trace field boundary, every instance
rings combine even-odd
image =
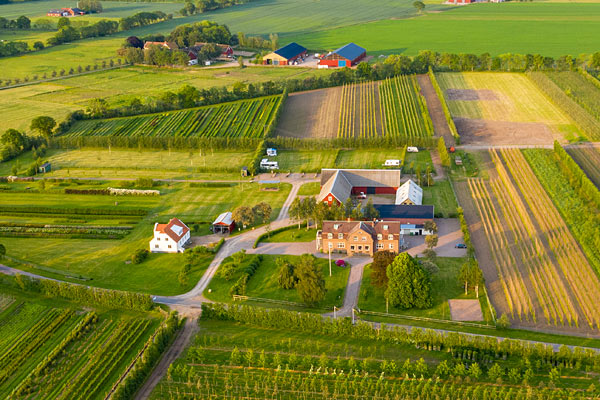
[[[363,310],[358,310],[359,315],[363,314],[384,317],[388,318],[403,319],[417,321],[437,323],[450,324],[454,324],[467,327],[471,327],[491,329],[496,329],[495,325],[484,324],[480,324],[468,322],[448,320],[434,319],[436,318],[420,317],[415,316],[400,314],[394,314],[371,311]]]

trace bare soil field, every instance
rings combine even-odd
[[[462,144],[475,145],[544,145],[551,144],[556,139],[562,142],[562,136],[548,126],[542,123],[524,122],[494,121],[482,119],[453,118],[456,127],[460,134]]]
[[[427,104],[428,111],[432,121],[435,135],[444,137],[445,143],[448,145],[454,144],[455,140],[451,132],[445,117],[442,105],[428,75],[424,74],[417,77],[421,90],[422,95],[424,96]]]
[[[305,138],[335,138],[338,132],[342,87],[337,87],[290,94],[285,103],[279,123],[276,130],[277,135],[286,137]]]
[[[443,91],[449,109],[461,138],[461,143],[467,145],[530,145],[551,144],[555,139],[565,143],[565,137],[578,129],[564,112],[548,99],[526,75],[517,73],[471,72],[463,73],[439,73],[436,77]]]
[[[467,299],[452,299],[448,300],[450,311],[452,321],[483,321],[483,315],[479,301],[480,300],[474,299],[471,300]]]

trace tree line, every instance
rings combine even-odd
[[[49,298],[62,298],[110,308],[117,308],[134,310],[139,311],[148,311],[152,309],[154,304],[150,295],[123,291],[91,287],[46,279],[39,279],[31,277],[25,275],[17,274],[15,280],[20,289],[31,292],[40,293]]]
[[[195,4],[192,0],[186,0],[185,5],[180,11],[180,14],[184,16],[197,14],[215,10],[220,9],[227,8],[236,5],[241,4],[245,4],[250,2],[253,0],[196,0]]]

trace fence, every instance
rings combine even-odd
[[[279,300],[264,298],[252,297],[240,295],[233,295],[233,301],[251,301],[289,306],[295,307],[315,309],[324,310],[330,310],[329,308],[308,306],[308,305],[301,303]]]
[[[360,310],[359,314],[371,315],[376,316],[399,319],[427,322],[439,323],[457,325],[468,327],[480,328],[495,329],[495,325],[482,324],[467,322],[447,320],[436,319],[432,318],[412,316],[408,315],[396,314],[392,314],[379,312]]]

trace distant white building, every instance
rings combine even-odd
[[[274,148],[267,148],[266,152],[268,157],[273,157],[277,156],[277,150]]]
[[[422,205],[423,190],[415,183],[410,179],[399,187],[396,193],[395,205]]]
[[[150,251],[156,253],[162,252],[165,253],[173,253],[184,252],[184,246],[190,239],[190,230],[183,222],[176,218],[173,218],[166,224],[155,223],[154,230],[154,236],[150,243]]]

